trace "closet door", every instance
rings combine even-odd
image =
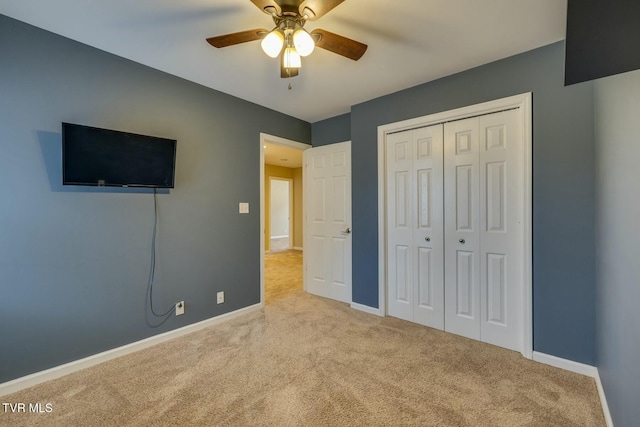
[[[517,111],[513,110],[479,117],[480,137],[479,163],[480,167],[480,251],[481,255],[480,298],[482,311],[481,326],[481,338],[484,342],[519,351],[523,348],[522,326],[524,265],[523,252],[524,229],[523,224],[524,211],[523,178],[523,142],[521,116]]]
[[[414,236],[414,321],[424,325],[440,329],[444,329],[444,235],[443,212],[443,125],[438,125],[418,129],[413,131],[414,150],[415,154],[413,172],[414,179],[416,186],[414,193],[415,206],[413,210],[415,214],[413,238]]]
[[[445,330],[454,333],[515,350],[522,350],[523,252],[523,186],[522,177],[523,147],[522,126],[519,112],[511,110],[445,124],[445,302]]]
[[[387,168],[386,173],[387,201],[387,221],[388,303],[389,315],[413,322],[413,305],[414,301],[412,285],[414,276],[413,243],[413,204],[412,197],[414,185],[412,178],[412,159],[413,143],[411,131],[392,134],[387,136],[386,147]]]
[[[443,266],[444,258],[443,235],[443,131],[442,124],[389,135],[386,144],[387,170],[386,174],[387,196],[387,221],[388,298],[390,315],[440,329],[444,328],[444,279]]]
[[[480,210],[479,193],[479,126],[478,117],[444,124],[444,135],[445,240],[445,331],[480,340],[480,251],[479,214]]]

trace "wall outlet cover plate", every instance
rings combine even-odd
[[[183,315],[185,311],[185,305],[184,301],[179,301],[181,302],[176,303],[175,310],[175,314],[176,316]]]

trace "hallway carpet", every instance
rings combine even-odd
[[[264,275],[265,289],[265,305],[268,305],[294,292],[303,290],[303,279],[302,275],[303,261],[303,252],[298,250],[284,250],[286,251],[274,252],[265,254],[265,271]]]

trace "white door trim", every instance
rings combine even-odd
[[[379,310],[382,315],[387,315],[386,287],[386,200],[385,183],[386,171],[385,146],[386,134],[421,127],[452,121],[514,108],[518,108],[522,116],[524,149],[522,170],[524,187],[523,195],[524,219],[523,253],[524,265],[522,273],[523,293],[522,321],[523,329],[522,355],[530,360],[533,356],[532,290],[532,93],[522,94],[457,109],[384,125],[378,127],[378,222]]]
[[[260,155],[260,160],[259,168],[260,174],[259,178],[260,186],[260,245],[259,249],[260,255],[260,304],[264,309],[264,267],[265,245],[265,176],[264,178],[265,170],[264,146],[266,142],[295,148],[301,150],[311,149],[311,145],[264,133],[260,133],[259,149]],[[302,216],[304,217],[304,206]],[[303,281],[303,286],[306,286]]]

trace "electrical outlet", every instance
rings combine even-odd
[[[176,316],[183,315],[185,311],[185,305],[184,301],[179,301],[181,302],[176,303],[175,310],[175,314]]]
[[[217,304],[221,304],[224,303],[224,291],[221,291],[217,293]]]

